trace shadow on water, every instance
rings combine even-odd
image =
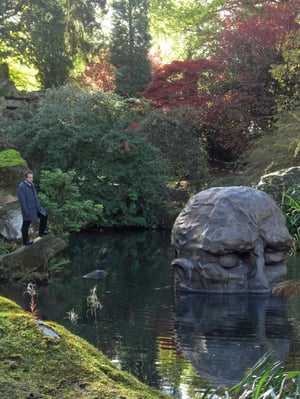
[[[96,346],[97,338],[94,321],[87,313],[87,295],[96,284],[98,297],[103,307],[98,315],[100,350],[121,368],[134,374],[141,380],[164,391],[177,399],[188,399],[194,397],[201,387],[208,384],[230,386],[239,381],[247,370],[267,351],[273,350],[278,359],[285,360],[288,369],[300,367],[300,304],[298,300],[289,303],[280,297],[200,295],[174,295],[172,270],[170,265],[173,258],[173,251],[170,245],[170,233],[163,231],[105,231],[101,233],[81,233],[73,237],[65,254],[69,264],[48,286],[40,287],[37,302],[40,318],[56,321]],[[0,287],[1,294],[14,300],[28,310],[28,298],[23,295],[26,287],[5,285]],[[99,279],[86,279],[82,276],[96,269],[107,270],[107,277]],[[76,325],[72,325],[66,315],[72,309],[80,316]]]

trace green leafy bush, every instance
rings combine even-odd
[[[73,232],[78,231],[92,224],[97,224],[101,218],[103,206],[90,200],[83,200],[78,186],[75,182],[75,171],[69,171],[64,173],[59,169],[52,171],[42,171],[40,178],[40,191],[39,196],[44,207],[46,208],[49,215],[49,224],[53,232],[62,236],[69,232]]]
[[[164,183],[164,164],[157,149],[151,146],[143,137],[132,130],[127,131],[116,129],[104,135],[100,141],[101,155],[98,161],[98,168],[90,168],[82,179],[85,195],[89,198],[100,198],[104,206],[105,225],[141,226],[145,227],[158,225],[161,218],[163,201],[167,194],[166,187]]]
[[[158,110],[153,110],[139,123],[139,130],[147,139],[153,145],[161,150],[168,162],[168,174],[174,178],[179,180],[194,179],[202,179],[207,176],[208,169],[206,143],[199,129],[199,111],[192,107],[186,106],[166,111]]]
[[[86,201],[103,205],[103,218],[97,221],[97,225],[106,226],[158,226],[163,202],[167,191],[164,184],[165,164],[159,152],[144,137],[128,127],[138,117],[139,109],[133,100],[127,101],[116,95],[97,92],[91,93],[73,86],[66,86],[58,89],[47,90],[36,105],[22,109],[24,118],[19,118],[12,124],[11,131],[15,146],[34,171],[52,171],[58,169],[63,173],[74,171],[73,179],[77,182],[82,199]],[[63,215],[71,211],[64,203],[64,209],[56,220],[63,220]],[[68,204],[72,207],[79,205],[74,200]],[[44,191],[47,185],[43,184]],[[51,197],[54,204],[55,198]]]

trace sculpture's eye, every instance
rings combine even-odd
[[[238,266],[239,262],[239,257],[235,254],[226,254],[228,255],[223,255],[219,257],[219,261],[220,265],[226,268],[230,268]]]
[[[267,251],[264,254],[265,264],[271,265],[276,264],[280,262],[284,261],[285,257],[285,253],[282,251],[273,252]]]

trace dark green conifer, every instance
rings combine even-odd
[[[150,46],[150,41],[151,37],[149,33],[148,22],[148,14],[149,4],[148,0],[113,0],[113,11],[112,22],[113,26],[110,46],[111,54],[111,62],[114,67],[115,73],[115,77],[116,93],[124,97],[140,97],[147,86],[151,79],[151,71],[150,62],[148,58],[148,53]]]

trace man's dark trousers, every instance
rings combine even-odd
[[[29,232],[28,234],[29,227],[32,222],[33,221],[30,221],[24,220],[22,226],[21,230],[23,242],[24,244],[29,241]],[[40,237],[44,232],[46,228],[47,224],[48,214],[44,215],[39,212],[38,211],[39,223],[39,233]]]

